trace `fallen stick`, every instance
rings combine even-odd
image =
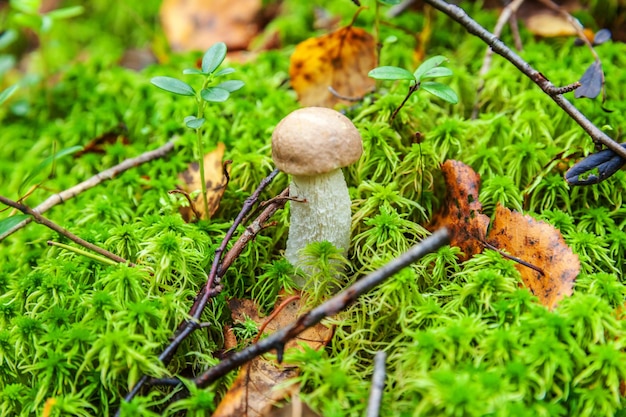
[[[136,157],[125,160],[119,164],[99,173],[84,181],[68,189],[53,195],[37,206],[31,209],[36,213],[41,214],[58,204],[62,203],[99,184],[116,176],[129,169],[150,161],[164,156],[174,148],[175,140],[170,140],[164,145],[154,150],[146,152]],[[0,242],[4,239],[33,221],[33,217],[29,217],[12,227],[0,236]]]

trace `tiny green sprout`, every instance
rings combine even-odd
[[[389,81],[402,80],[406,80],[410,81],[409,90],[405,98],[392,114],[389,121],[391,123],[412,94],[421,88],[431,94],[449,103],[454,104],[458,104],[458,96],[449,86],[435,81],[422,81],[424,80],[451,76],[454,73],[448,68],[439,66],[448,60],[444,57],[439,55],[430,58],[422,63],[413,73],[403,68],[392,66],[383,66],[375,68],[368,73],[368,76],[377,80]]]
[[[203,132],[202,128],[205,123],[205,108],[207,103],[217,103],[226,101],[232,93],[244,87],[244,82],[239,80],[230,80],[219,82],[220,77],[233,73],[235,70],[231,68],[218,69],[226,57],[227,47],[222,41],[210,47],[203,56],[200,70],[196,68],[185,69],[182,74],[189,75],[199,75],[203,77],[203,81],[199,90],[194,89],[191,85],[176,78],[163,76],[158,76],[151,79],[152,84],[168,92],[179,95],[194,97],[197,105],[196,115],[191,115],[184,118],[184,122],[187,127],[196,131],[197,139],[197,149],[199,162],[203,201],[205,212],[209,213],[207,197],[206,183],[203,159],[204,152],[202,142]]]

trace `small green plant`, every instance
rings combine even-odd
[[[458,96],[449,86],[435,81],[424,81],[422,80],[451,76],[453,72],[448,68],[439,66],[448,59],[441,56],[435,56],[423,62],[413,73],[403,68],[392,66],[383,66],[375,68],[368,73],[369,77],[379,80],[391,81],[394,80],[406,80],[410,81],[409,89],[405,98],[392,114],[389,121],[391,123],[412,94],[419,90],[420,88],[436,96],[449,103],[454,104],[458,103]]]
[[[197,105],[197,114],[185,117],[184,122],[186,126],[196,131],[197,139],[197,149],[199,156],[199,163],[201,179],[203,201],[205,213],[209,213],[208,204],[206,194],[206,183],[203,160],[204,153],[202,140],[203,134],[203,126],[205,122],[205,112],[206,104],[226,101],[232,92],[239,90],[244,86],[244,82],[240,80],[230,80],[218,82],[219,78],[236,71],[232,68],[225,68],[218,71],[226,56],[227,48],[225,44],[221,42],[210,47],[202,57],[201,69],[189,68],[184,70],[182,74],[191,75],[199,75],[203,77],[201,88],[197,91],[187,83],[176,78],[163,76],[152,77],[151,83],[160,88],[171,93],[195,98]]]
[[[46,13],[41,12],[42,0],[11,0],[9,3],[13,12],[10,16],[10,21],[20,28],[24,28],[32,30],[37,36],[39,40],[39,53],[42,59],[43,71],[43,76],[46,81],[51,79],[52,71],[52,63],[59,58],[49,51],[53,45],[50,33],[57,22],[75,17],[81,15],[84,10],[83,6],[71,6],[52,10]],[[11,43],[19,37],[14,29],[9,29],[5,38],[6,43]],[[51,96],[47,96],[49,105]]]

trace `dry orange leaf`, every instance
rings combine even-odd
[[[298,385],[294,384],[276,389],[277,385],[298,375],[298,368],[285,363],[279,364],[274,360],[258,357],[242,367],[235,381],[214,412],[213,417],[220,417],[243,416],[254,417],[267,415],[275,404],[287,397],[291,396],[298,391]],[[332,336],[332,330],[321,324],[317,324],[286,344],[285,349],[295,348],[300,349],[299,343],[304,343],[314,349],[319,349],[327,344]],[[300,299],[296,299],[279,310],[265,328],[265,333],[270,333],[296,320],[301,306]],[[250,318],[260,325],[267,319],[259,317],[258,308],[251,300],[234,300],[228,301],[232,317],[235,322]]]
[[[464,260],[482,251],[486,242],[498,250],[502,250],[532,267],[517,262],[516,266],[526,287],[539,298],[541,304],[551,309],[565,296],[572,295],[574,281],[580,270],[580,260],[565,243],[559,231],[549,224],[535,220],[529,216],[498,206],[496,210],[495,218],[487,235],[490,219],[482,213],[482,206],[478,199],[480,183],[480,176],[470,167],[458,161],[448,160],[441,166],[447,188],[446,200],[441,210],[433,219],[430,229],[434,230],[444,226],[450,230],[451,238],[451,245],[460,247],[465,255]]]
[[[262,14],[262,0],[164,0],[160,9],[160,16],[166,38],[174,51],[205,50],[217,42],[224,42],[230,51],[246,49],[251,41],[260,31],[262,24],[258,19]]]
[[[373,37],[363,29],[348,26],[326,35],[306,40],[298,44],[290,60],[289,73],[293,89],[297,92],[300,103],[304,106],[334,107],[336,103],[350,103],[332,94],[329,90],[331,86],[340,96],[353,98],[362,97],[374,88],[375,81],[367,76],[368,72],[376,66],[375,48],[375,42]]]
[[[460,247],[464,254],[460,259],[465,260],[483,251],[487,229],[490,221],[488,216],[482,214],[482,206],[479,200],[480,177],[472,168],[461,162],[453,160],[446,160],[441,167],[447,189],[445,201],[439,213],[435,215],[429,229],[435,230],[445,226],[450,232],[451,238],[450,245]]]
[[[219,207],[220,201],[227,184],[227,178],[225,174],[222,161],[226,146],[222,143],[218,143],[216,149],[206,154],[203,159],[207,192],[207,198],[209,213],[206,213],[203,200],[201,193],[192,200],[193,208],[188,206],[182,207],[179,210],[183,218],[186,222],[190,222],[196,218],[195,213],[198,213],[201,219],[210,219],[215,213]],[[183,181],[182,190],[189,194],[202,189],[202,184],[200,174],[200,170],[198,162],[192,162],[185,171],[179,174],[179,178]]]
[[[542,270],[543,274],[529,267],[519,264],[515,264],[524,283],[534,295],[538,297],[541,303],[551,309],[564,297],[572,294],[575,279],[580,271],[580,262],[578,257],[566,244],[559,230],[547,223],[536,220],[531,217],[498,205],[496,209],[496,214],[488,235],[488,242],[495,247],[502,250]]]

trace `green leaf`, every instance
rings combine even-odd
[[[205,118],[198,118],[194,116],[189,116],[185,117],[184,122],[186,126],[192,129],[199,129],[204,124],[205,120]]]
[[[444,84],[436,82],[425,82],[420,84],[420,88],[451,104],[458,104],[458,97],[454,90],[448,86]]]
[[[13,17],[13,21],[19,25],[25,27],[32,29],[38,33],[42,25],[42,19],[40,16],[36,15],[21,13],[16,13]]]
[[[234,68],[225,68],[215,73],[214,76],[221,76],[233,73],[236,71]]]
[[[388,5],[395,5],[399,4],[401,0],[379,0],[379,2]]]
[[[16,66],[16,60],[14,56],[12,55],[4,55],[0,54],[0,78],[10,70]]]
[[[407,70],[402,68],[391,66],[382,66],[371,70],[368,74],[368,76],[375,79],[384,80],[415,80],[413,74]]]
[[[18,39],[18,34],[16,30],[12,29],[7,29],[7,30],[0,34],[0,50],[6,48],[11,44]]]
[[[55,161],[63,157],[77,152],[84,149],[82,146],[75,146],[63,149],[51,155],[46,158],[39,164],[34,168],[28,176],[21,184],[19,188],[20,190],[26,185],[44,169],[49,165]]]
[[[152,84],[166,91],[176,94],[187,96],[194,96],[195,92],[191,86],[184,82],[175,78],[162,76],[152,77],[151,82]]]
[[[436,67],[423,74],[420,79],[434,78],[447,77],[453,75],[453,71],[448,68],[444,67]]]
[[[219,42],[210,47],[206,52],[203,57],[202,62],[202,71],[206,74],[210,74],[214,72],[221,64],[226,56],[227,48],[224,42]]]
[[[230,94],[227,90],[217,87],[209,87],[201,91],[201,96],[205,101],[210,102],[223,102],[227,100]]]
[[[18,88],[17,84],[9,87],[1,92],[0,93],[0,105],[6,101]]]
[[[73,6],[71,7],[66,7],[58,9],[53,10],[47,13],[48,16],[55,20],[59,20],[72,18],[80,15],[84,12],[84,8],[81,6]]]
[[[10,5],[15,9],[23,13],[30,14],[37,14],[41,6],[41,0],[10,0]]]
[[[199,74],[204,75],[204,74],[201,70],[194,68],[183,69],[183,74],[187,75],[192,74],[190,75],[195,75]]]
[[[421,77],[426,73],[433,69],[433,68],[437,67],[447,60],[447,58],[443,56],[439,55],[430,58],[423,62],[415,71],[413,75],[417,81],[420,81]]]
[[[0,236],[4,234],[18,224],[29,217],[28,215],[24,214],[17,214],[4,219],[0,220]]]
[[[216,86],[216,88],[220,88],[225,90],[231,93],[238,90],[242,88],[245,84],[243,81],[237,80],[229,80],[221,83]]]

